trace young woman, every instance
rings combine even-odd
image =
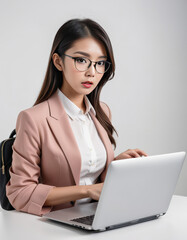
[[[114,157],[114,153],[113,146],[116,147],[115,139],[112,135],[115,130],[111,122],[111,113],[109,107],[104,103],[99,101],[101,89],[108,81],[114,77],[115,65],[112,47],[109,37],[102,27],[97,23],[89,19],[72,19],[64,24],[58,31],[54,40],[43,85],[34,106],[21,112],[18,117],[16,127],[17,136],[13,146],[13,160],[10,172],[11,177],[6,189],[8,198],[15,209],[33,214],[40,215],[53,210],[70,207],[74,205],[99,199],[108,166],[111,161],[118,159],[122,159],[143,156],[148,156],[144,151],[137,149],[130,149]]]

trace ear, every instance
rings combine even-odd
[[[54,64],[56,68],[60,71],[64,70],[63,69],[63,64],[62,60],[58,54],[56,53],[54,53],[52,57],[53,61]]]

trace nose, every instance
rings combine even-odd
[[[93,76],[95,76],[95,71],[96,71],[95,67],[95,63],[92,63],[91,65],[86,72],[86,75],[91,76],[95,77]]]

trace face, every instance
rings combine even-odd
[[[102,78],[104,73],[101,74],[97,72],[94,66],[95,63],[92,63],[90,67],[86,71],[82,72],[78,71],[75,66],[74,59],[70,58],[71,57],[64,56],[64,63],[61,58],[59,59],[58,66],[55,63],[55,58],[53,55],[53,60],[55,65],[58,69],[58,70],[62,71],[63,77],[63,84],[61,90],[67,97],[71,98],[77,96],[83,96],[88,94],[92,92],[96,87]],[[98,61],[107,60],[106,50],[102,44],[97,40],[91,37],[88,37],[75,41],[72,47],[64,53],[68,55],[74,57],[85,57],[93,61]],[[89,85],[85,85],[84,82],[89,81],[93,84]]]

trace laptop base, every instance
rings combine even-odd
[[[131,221],[124,223],[111,226],[107,227],[106,226],[106,230],[110,230],[118,228],[125,227],[141,223],[149,221],[158,219],[160,216],[161,215],[154,215],[156,216],[152,216],[143,218],[136,220]]]

